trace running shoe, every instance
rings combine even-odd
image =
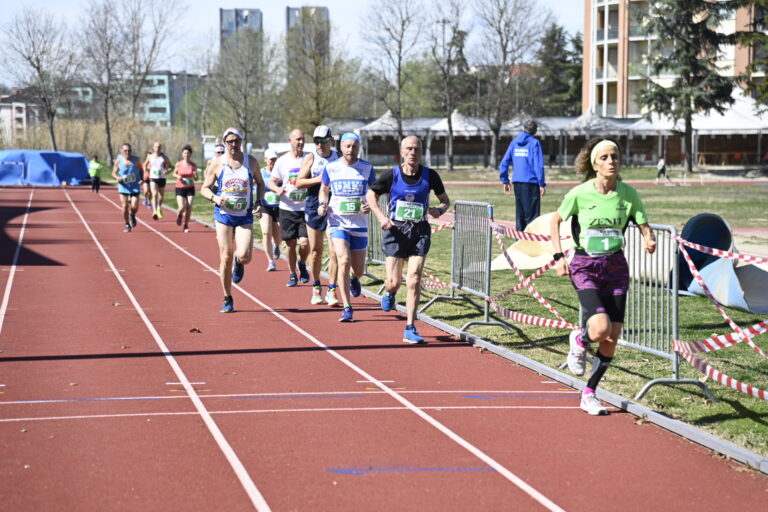
[[[390,292],[386,292],[382,297],[381,302],[381,307],[383,311],[390,311],[394,308],[396,295]]]
[[[243,279],[244,273],[244,265],[238,261],[237,257],[235,257],[233,266],[232,275],[232,283],[239,283]]]
[[[276,270],[276,266],[275,261],[270,261],[266,269],[266,271],[274,271]]]
[[[163,214],[163,210],[161,206],[157,211],[157,214],[160,219],[162,219],[164,215]]]
[[[353,311],[351,306],[345,306],[341,316],[338,322],[352,322],[354,321],[353,316]]]
[[[220,308],[220,312],[225,313],[230,313],[234,312],[233,303],[233,298],[230,296],[225,296],[223,305],[221,309]]]
[[[358,278],[354,276],[351,278],[350,285],[350,292],[353,297],[357,297],[360,296],[362,288],[361,285],[359,278]]]
[[[569,336],[569,343],[570,349],[567,358],[567,364],[569,369],[575,376],[584,376],[585,370],[587,349],[579,344],[581,340],[582,332],[581,330],[573,330]]]
[[[414,325],[406,325],[403,336],[403,342],[411,344],[419,344],[424,342],[424,338],[420,336],[416,329]]]
[[[581,397],[580,406],[581,409],[591,415],[606,415],[609,413],[608,409],[603,406],[600,401],[596,398],[596,394],[594,393],[583,393]]]
[[[335,287],[333,288],[328,288],[327,292],[325,296],[325,302],[330,306],[335,306],[339,305],[339,301],[336,297],[336,289]]]
[[[298,265],[301,283],[305,283],[309,282],[310,277],[307,268],[306,264],[300,261],[299,260]]]
[[[181,226],[182,225],[183,213],[182,211],[179,211],[177,215],[176,222],[177,226]]]
[[[273,250],[273,255],[274,259],[279,259],[280,257],[280,248],[279,244],[275,244]]]
[[[157,220],[158,218],[158,212],[157,210],[153,210],[153,212],[152,216],[153,220]]]
[[[149,203],[147,199],[145,198],[143,201],[143,206],[148,207],[149,207]]]
[[[313,286],[311,301],[310,301],[312,305],[322,304],[323,300],[321,293],[322,288],[320,287],[322,286]]]
[[[188,224],[184,224],[183,231],[186,233],[190,232],[190,230],[188,226]]]
[[[131,227],[136,227],[137,223],[136,214],[134,213],[130,213],[130,221]]]
[[[296,287],[298,283],[298,279],[296,273],[291,273],[293,274],[290,274],[288,283],[285,285],[288,287]]]
[[[124,230],[125,233],[131,232],[132,228],[130,224],[126,224]]]

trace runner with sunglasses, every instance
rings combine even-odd
[[[318,214],[319,196],[323,171],[326,165],[338,159],[338,153],[333,149],[334,141],[331,130],[328,126],[322,125],[316,127],[313,136],[316,149],[305,156],[296,184],[297,188],[307,190],[305,217],[310,248],[309,262],[313,280],[313,289],[310,304],[321,304],[323,300],[320,278],[323,256],[324,235],[327,234],[329,246],[329,285],[325,300],[331,306],[337,305],[339,301],[336,297],[336,284],[337,262],[336,255],[327,230],[327,217]]]
[[[252,257],[253,231],[253,218],[261,218],[261,204],[263,199],[264,185],[257,161],[242,152],[243,138],[241,132],[234,128],[227,128],[222,139],[226,145],[226,153],[214,162],[201,187],[201,196],[214,203],[214,214],[217,240],[220,252],[220,261],[219,274],[225,296],[221,312],[230,313],[234,311],[231,284],[240,282],[244,274],[244,266],[250,262]],[[253,195],[254,185],[257,189],[257,198],[254,203]],[[216,192],[211,189],[215,184]]]

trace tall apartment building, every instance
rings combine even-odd
[[[219,9],[220,13],[220,46],[224,44],[225,40],[237,32],[244,29],[252,29],[261,32],[263,28],[262,14],[261,10],[256,8],[250,9],[236,8],[234,9]]]
[[[645,35],[641,23],[635,12],[647,14],[652,7],[653,0],[584,0],[584,55],[582,101],[583,112],[591,111],[602,116],[627,117],[639,117],[643,114],[637,100],[638,91],[644,87],[646,78],[650,73],[648,58],[654,37]],[[751,58],[752,49],[732,46],[724,49],[723,55],[718,64],[725,73],[732,76],[743,73]],[[737,30],[747,30],[755,14],[752,9],[742,8],[735,13],[732,19],[725,20],[718,29],[724,33],[731,33]],[[675,78],[671,74],[653,78],[660,84],[670,83]]]
[[[310,56],[321,56],[326,63],[330,54],[330,22],[329,11],[327,7],[304,7],[286,7],[286,38],[288,61],[289,65],[297,59],[305,59]]]

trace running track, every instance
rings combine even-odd
[[[0,188],[0,221],[3,225],[0,253],[0,454],[0,507],[4,510],[229,510],[726,510],[738,503],[741,510],[765,510],[768,505],[768,478],[712,455],[709,451],[621,412],[595,419],[578,410],[576,392],[422,324],[426,346],[406,346],[400,341],[403,319],[362,297],[355,301],[357,323],[338,324],[339,311],[308,304],[309,288],[285,289],[285,262],[279,263],[279,272],[266,273],[264,255],[258,251],[234,297],[237,314],[218,314],[222,294],[213,268],[219,263],[213,231],[197,225],[184,235],[170,219],[154,223],[142,209],[139,228],[123,234],[114,189],[104,189],[101,198],[87,190]]]

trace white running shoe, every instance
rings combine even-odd
[[[580,408],[584,411],[591,415],[607,415],[609,411],[601,403],[596,397],[596,393],[590,393],[588,394],[582,394],[580,404]]]
[[[583,332],[579,330],[573,330],[569,336],[569,343],[570,349],[567,358],[567,364],[570,371],[577,376],[582,376],[585,372],[585,368],[587,349],[579,344]]]
[[[275,271],[276,269],[276,265],[274,260],[271,260],[268,264],[266,271]]]

